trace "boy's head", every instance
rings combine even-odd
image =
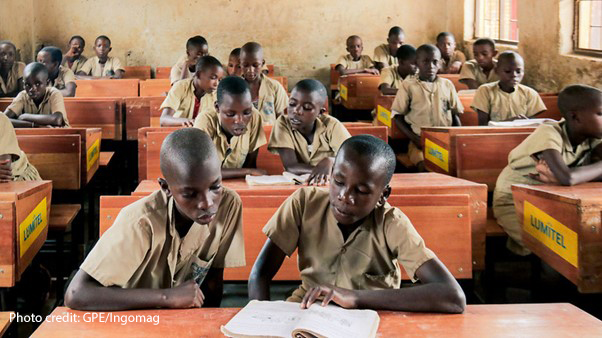
[[[350,54],[354,60],[358,60],[361,56],[363,49],[363,43],[360,37],[356,35],[352,35],[347,38],[346,43],[346,49]]]
[[[85,45],[85,41],[82,36],[76,35],[71,37],[69,41],[68,46],[75,58],[78,58],[83,52]]]
[[[193,83],[195,87],[203,89],[206,93],[211,93],[216,90],[220,81],[224,74],[224,71],[221,63],[215,57],[206,55],[202,57],[198,60],[196,64],[195,73],[193,79]]]
[[[397,49],[396,56],[398,60],[398,72],[401,74],[415,74],[417,69],[416,60],[416,49],[411,45],[403,45]]]
[[[231,51],[231,52],[229,56],[227,68],[227,74],[229,75],[242,76],[242,69],[240,61],[241,48],[236,48]]]
[[[49,74],[54,74],[58,72],[59,67],[62,62],[62,52],[59,48],[52,46],[48,46],[43,48],[38,52],[37,57],[37,62],[44,64],[48,70]]]
[[[498,58],[498,62],[496,72],[499,78],[500,83],[507,88],[514,88],[522,81],[524,74],[524,62],[522,57],[517,53],[513,51],[505,51],[500,54]]]
[[[456,43],[455,38],[453,34],[448,32],[442,32],[438,34],[436,41],[437,41],[436,46],[440,50],[442,58],[448,60],[452,57],[456,47]]]
[[[405,34],[404,30],[400,27],[398,26],[394,26],[389,30],[388,35],[387,41],[392,55],[396,55],[397,49],[403,45],[405,40]]]
[[[102,35],[98,37],[97,37],[95,41],[94,49],[96,54],[98,58],[102,60],[106,60],[108,57],[109,52],[112,50],[111,45],[111,41],[107,36],[103,35]]]
[[[228,76],[219,83],[217,90],[217,100],[215,104],[218,114],[220,123],[225,132],[233,136],[238,136],[243,135],[246,131],[248,123],[251,121],[253,110],[251,95],[249,86],[243,78],[235,76]]]
[[[187,57],[190,63],[191,64],[195,64],[198,60],[200,58],[209,54],[208,45],[208,41],[203,37],[198,35],[188,39],[186,45],[186,49]]]
[[[382,140],[370,135],[358,135],[347,139],[341,146],[336,156],[331,175],[329,200],[332,211],[336,220],[341,224],[348,225],[358,222],[368,216],[379,202],[384,203],[390,194],[391,190],[389,184],[395,169],[395,155],[391,147]]]
[[[24,88],[27,93],[32,100],[36,101],[40,101],[44,97],[48,81],[49,74],[47,69],[42,63],[34,62],[27,65],[24,70],[23,76]]]
[[[249,42],[242,46],[240,54],[240,61],[242,69],[242,74],[245,80],[249,82],[253,82],[257,80],[260,76],[261,70],[265,63],[262,45],[256,42]]]
[[[16,46],[10,41],[5,40],[0,42],[0,68],[7,71],[11,69],[16,59],[17,53]]]
[[[565,87],[559,94],[558,99],[558,106],[563,116],[566,120],[570,128],[573,132],[588,138],[602,138],[602,90],[590,86],[578,84]]]
[[[419,47],[416,51],[416,59],[417,65],[419,72],[420,79],[424,81],[434,81],[436,77],[437,73],[439,69],[441,56],[439,49],[435,46],[431,44],[424,44]]]
[[[218,210],[223,190],[221,184],[222,179],[220,162],[214,145],[210,137],[204,132],[196,128],[183,128],[175,131],[167,136],[161,147],[160,158],[160,166],[163,177],[159,179],[160,188],[169,196],[174,198],[175,206],[180,214],[192,221],[202,224],[207,224],[211,222]]]
[[[313,79],[305,79],[298,82],[293,89],[290,97],[287,117],[289,120],[293,129],[303,132],[309,132],[313,130],[315,121],[318,116],[326,112],[325,104],[327,100],[327,91],[322,83]]]
[[[488,69],[493,68],[493,60],[498,52],[495,47],[495,43],[492,39],[486,38],[478,38],[473,45],[473,51],[474,57],[477,62],[481,68]]]

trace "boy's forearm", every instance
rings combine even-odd
[[[47,126],[45,125],[59,126],[63,126],[64,122],[61,113],[56,113],[56,112],[50,115],[40,114],[23,114],[19,116],[20,121],[21,120],[32,122],[38,125]]]
[[[477,89],[479,86],[477,81],[473,79],[461,79],[459,81],[469,87],[469,89]]]
[[[397,88],[393,88],[389,86],[385,87],[381,87],[380,90],[381,94],[384,95],[396,95],[396,94],[398,90]]]
[[[181,126],[186,122],[189,120],[185,118],[177,118],[170,115],[165,115],[160,117],[160,123],[161,127],[166,127]]]
[[[149,308],[156,308],[167,307],[168,298],[163,289],[128,289],[116,287],[93,286],[89,286],[76,291],[68,289],[67,293],[71,292],[71,295],[65,294],[65,304],[72,309],[90,311],[112,311],[127,310]]]
[[[222,177],[223,179],[242,178],[249,174],[250,175],[253,169],[247,168],[222,168],[221,173],[222,171]]]
[[[74,97],[75,95],[75,91],[76,87],[74,83],[70,83],[66,84],[65,88],[61,90],[60,91],[64,98],[65,97]]]
[[[9,119],[14,128],[35,128],[35,123],[28,121],[20,120],[12,118]]]
[[[252,273],[249,279],[248,288],[248,292],[249,300],[270,300],[270,280],[264,276],[259,276]]]

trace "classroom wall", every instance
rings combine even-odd
[[[0,40],[10,40],[16,45],[19,59],[28,62],[32,61],[32,54],[34,49],[33,44],[33,39],[34,15],[16,15],[16,13],[34,13],[34,0],[0,0]]]

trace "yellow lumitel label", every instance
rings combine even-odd
[[[577,233],[567,227],[529,202],[524,200],[524,218],[523,229],[529,234],[572,265],[578,268],[578,237]]]
[[[433,163],[447,172],[449,172],[449,151],[429,140],[430,139],[425,139],[425,144],[424,153],[425,159]]]
[[[348,90],[346,86],[341,84],[340,85],[340,93],[339,91],[340,96],[343,100],[347,100],[348,98]]]
[[[391,112],[387,109],[381,105],[377,105],[377,119],[385,125],[391,128],[392,127],[391,116]]]
[[[97,160],[98,160],[100,152],[99,150],[100,144],[100,139],[97,139],[87,151],[87,170],[88,172]]]
[[[21,258],[36,239],[48,225],[47,205],[46,196],[27,217],[24,221],[20,223],[19,228],[20,256]]]

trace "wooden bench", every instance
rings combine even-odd
[[[28,182],[18,182],[0,183],[0,287],[13,287],[40,249],[47,237],[49,216],[51,203],[52,181],[30,181]]]
[[[170,79],[148,79],[150,80],[140,81],[140,96],[143,97],[154,96],[152,97],[162,96],[166,96],[171,87]]]
[[[518,219],[522,224],[522,236],[525,246],[552,267],[576,285],[579,291],[585,293],[597,293],[602,292],[602,223],[601,219],[602,209],[602,183],[596,182],[569,187],[546,185],[513,185],[512,190]]]
[[[138,129],[151,126],[152,117],[153,115],[151,112],[156,101],[159,102],[159,107],[165,98],[160,96],[158,97],[136,97],[124,98],[125,109],[126,133],[126,140],[137,140]]]
[[[547,94],[540,94],[541,97],[547,109],[545,112],[537,116],[537,118],[550,118],[556,120],[562,119],[562,115],[558,107],[558,95],[551,94],[545,95]]]
[[[508,153],[524,140],[536,128],[532,127],[516,127],[508,128],[484,127],[431,127],[422,129],[422,141],[425,158],[425,167],[430,171],[442,173],[480,183],[487,184],[492,191],[499,174],[507,164]]]
[[[165,99],[165,97],[150,97],[149,103],[150,111],[150,127],[154,127],[156,128],[161,127],[160,123],[160,119],[162,112],[161,108],[160,108],[163,103]]]
[[[77,89],[76,92],[76,97],[120,97],[139,96],[139,79],[99,79],[97,80],[76,80]]]
[[[156,67],[155,70],[155,79],[168,79],[170,78],[171,68],[172,67]]]
[[[35,166],[43,179],[52,180],[54,189],[61,190],[78,190],[84,187],[92,178],[98,169],[99,165],[101,131],[98,127],[85,129],[79,128],[17,128],[16,133],[20,148],[26,153],[31,164]]]
[[[339,93],[345,108],[352,110],[364,110],[373,109],[375,105],[375,99],[379,94],[378,85],[380,81],[380,75],[360,74],[354,74],[339,77]]]
[[[450,80],[453,84],[457,92],[461,90],[469,90],[468,86],[464,84],[459,81],[460,77],[460,74],[439,74],[436,76]]]
[[[108,152],[101,152],[99,158],[99,165],[100,167],[104,167],[108,166],[115,153],[116,152],[110,152],[106,151]]]
[[[77,215],[81,209],[81,204],[53,204],[50,209],[49,226],[49,231],[56,231],[65,232],[70,230],[72,223]]]
[[[151,67],[149,66],[128,66],[124,67],[125,72],[123,78],[126,79],[133,79],[146,80],[151,78]]]

